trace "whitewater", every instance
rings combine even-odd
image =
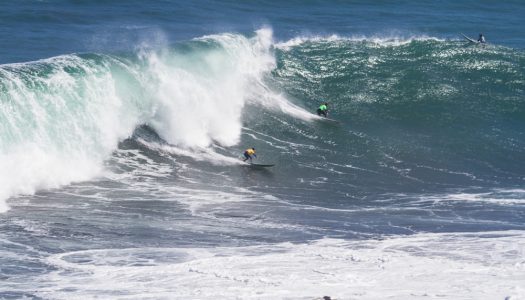
[[[131,136],[139,125],[149,125],[168,143],[186,149],[205,151],[212,144],[231,146],[239,143],[242,125],[241,112],[247,100],[256,101],[267,107],[273,106],[280,101],[279,108],[309,118],[308,113],[287,102],[276,94],[270,94],[261,77],[275,66],[275,60],[270,51],[272,35],[270,29],[261,29],[257,35],[250,39],[231,34],[203,37],[195,40],[188,46],[197,49],[190,54],[184,51],[140,49],[137,54],[125,57],[91,54],[62,56],[25,64],[5,65],[1,68],[3,94],[2,119],[2,156],[0,168],[3,187],[1,191],[2,211],[7,211],[6,199],[17,194],[30,194],[40,189],[53,188],[99,176],[103,173],[103,163],[117,147],[119,142]],[[230,159],[230,164],[239,161]]]
[[[403,21],[388,15],[401,13],[390,5],[297,3],[251,6],[245,3],[215,3],[214,15],[201,3],[174,11],[177,1],[154,2],[150,5],[110,4],[120,25],[113,29],[91,9],[103,7],[100,3],[68,3],[59,8],[47,3],[2,7],[7,25],[29,20],[25,8],[35,5],[64,12],[59,19],[52,11],[41,10],[34,22],[45,31],[62,22],[76,25],[59,31],[74,44],[48,34],[50,48],[32,52],[23,46],[19,53],[1,54],[0,73],[0,299],[321,299],[325,296],[335,299],[525,299],[525,167],[525,55],[519,39],[501,43],[488,33],[486,45],[471,45],[458,34],[449,35],[421,25],[416,17]],[[271,169],[251,169],[239,159],[247,147],[257,148],[256,162],[275,164]],[[340,122],[328,122],[314,114],[319,103],[329,101],[330,117]],[[246,19],[272,11],[277,15],[248,26]],[[213,31],[185,15],[207,15]],[[484,2],[497,20],[507,7]],[[11,37],[20,44],[34,33],[21,30]],[[373,32],[353,23],[366,15]],[[447,25],[450,19],[433,6],[435,17]],[[422,14],[428,7],[416,3],[409,8]],[[507,4],[520,14],[521,3]],[[395,30],[385,30],[385,18]],[[507,24],[520,21],[511,14]],[[128,11],[132,19],[117,12]],[[3,41],[9,33],[0,31]]]

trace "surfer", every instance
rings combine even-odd
[[[326,102],[322,104],[321,104],[317,110],[317,112],[318,116],[324,115],[322,116],[327,117],[328,111],[328,103]]]
[[[482,33],[480,33],[477,41],[480,43],[485,43],[485,38]]]
[[[243,159],[244,162],[249,159],[251,164],[252,160],[252,156],[255,157],[257,157],[255,153],[255,148],[252,147],[244,151],[243,156],[244,154],[245,159]]]

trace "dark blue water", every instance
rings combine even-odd
[[[456,40],[461,32],[476,37],[479,32],[483,32],[489,41],[501,45],[522,49],[525,43],[523,31],[525,9],[520,1],[473,1],[422,3],[411,1],[284,1],[200,1],[196,3],[176,1],[150,1],[147,5],[140,1],[132,1],[108,3],[104,1],[25,1],[0,3],[0,41],[3,46],[0,53],[0,63],[10,63],[28,61],[75,52],[110,52],[134,49],[141,41],[155,41],[155,36],[161,34],[171,42],[181,41],[208,34],[230,32],[249,34],[264,25],[272,26],[276,39],[285,40],[298,36],[336,34],[344,36],[398,36],[425,35]]]
[[[525,52],[525,5],[519,1],[443,1],[432,3],[413,1],[124,1],[20,1],[0,4],[0,298],[81,299],[318,299],[326,294],[338,299],[421,299],[429,297],[476,299],[523,299],[525,242]],[[238,159],[247,147],[257,148],[256,162],[276,164],[264,170],[244,164]],[[328,101],[330,122],[315,116],[315,109],[323,101]],[[481,31],[487,39],[486,45],[469,43],[460,33],[476,38]]]

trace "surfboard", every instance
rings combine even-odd
[[[341,124],[341,122],[337,120],[330,118],[326,117],[322,117],[318,120],[321,120],[328,123],[337,124]]]
[[[246,166],[256,168],[263,168],[272,167],[276,164],[262,164],[252,163],[248,163],[244,165]]]
[[[479,43],[478,41],[471,38],[462,33],[460,34],[467,40],[472,43]]]

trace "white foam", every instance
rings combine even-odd
[[[219,49],[207,49],[198,54],[200,59],[190,66],[180,61],[188,58],[181,56],[167,56],[154,52],[146,54],[148,66],[149,81],[154,83],[150,88],[155,99],[156,107],[155,114],[150,123],[162,137],[166,139],[169,143],[186,147],[206,147],[215,142],[227,146],[235,145],[239,140],[241,129],[241,114],[250,89],[256,87],[262,75],[275,67],[274,58],[269,48],[271,41],[271,31],[259,30],[254,38],[249,39],[239,35],[225,34],[204,37],[196,40],[222,45]]]
[[[281,42],[275,44],[275,47],[285,50],[289,50],[294,47],[299,46],[307,42],[330,42],[344,40],[344,39],[337,35],[331,35],[327,36],[303,36],[295,37],[287,41]]]
[[[77,298],[88,299],[101,298],[140,299],[144,298],[169,299],[318,299],[326,295],[336,299],[422,299],[426,298],[459,299],[523,299],[525,292],[524,280],[525,274],[525,232],[520,231],[476,233],[425,234],[376,240],[349,241],[325,239],[306,244],[286,243],[247,247],[211,248],[149,248],[92,250],[64,253],[49,257],[47,262],[59,269],[40,278],[32,287],[36,294],[44,298],[63,299]]]
[[[357,35],[351,36],[342,36],[331,34],[333,35],[322,36],[318,35],[310,36],[305,36],[295,37],[287,41],[275,43],[275,47],[283,50],[288,51],[292,48],[309,42],[318,43],[357,42],[366,42],[374,44],[377,46],[400,46],[408,44],[414,41],[446,41],[442,39],[425,35],[411,35],[405,36],[389,34],[387,35],[378,35],[366,36],[362,35],[358,36]]]
[[[189,157],[197,161],[208,161],[216,165],[239,165],[243,162],[238,158],[226,156],[218,153],[214,152],[212,148],[206,147],[198,147],[190,149],[167,144],[163,144],[152,142],[145,141],[144,139],[138,139],[139,142],[146,146],[150,149],[162,152],[173,154],[180,156],[184,156]]]
[[[428,201],[428,200],[437,202],[450,201],[459,201],[472,202],[489,203],[503,205],[516,205],[525,204],[524,196],[525,192],[520,189],[493,189],[495,190],[480,192],[459,192],[446,194],[436,195],[426,195],[420,197],[421,201]]]
[[[20,194],[31,194],[40,189],[56,187],[76,181],[89,179],[100,173],[102,160],[117,146],[118,141],[133,129],[134,123],[121,109],[122,103],[116,92],[114,78],[106,71],[95,69],[101,66],[93,66],[74,56],[66,56],[26,65],[21,64],[1,70],[9,92],[7,96],[9,105],[1,105],[0,115],[3,119],[2,123],[5,134],[1,136],[0,161],[0,211],[8,210],[4,200],[10,196]],[[41,64],[49,65],[54,70],[47,76],[36,76],[31,70]],[[80,77],[64,72],[66,68],[76,69],[80,72],[84,72],[84,76]]]

